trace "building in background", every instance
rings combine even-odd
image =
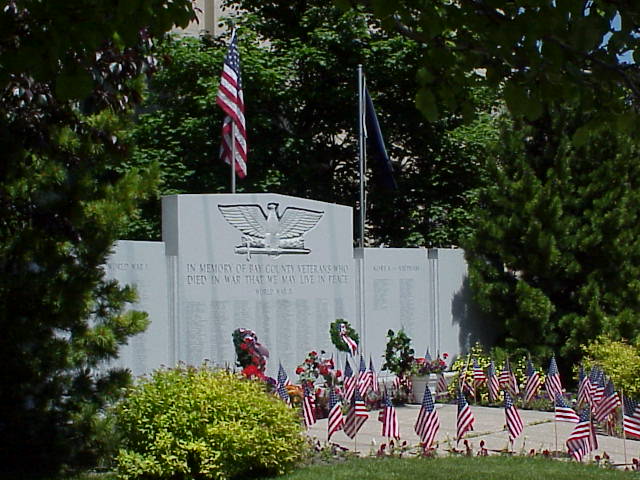
[[[178,35],[193,36],[197,37],[204,33],[208,33],[214,36],[219,35],[224,29],[219,26],[220,19],[223,14],[222,0],[194,0],[194,8],[196,11],[197,21],[192,22],[185,28],[176,28],[172,31]]]

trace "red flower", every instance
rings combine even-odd
[[[311,351],[309,355],[315,357],[317,356],[317,352],[315,351]]]
[[[319,373],[324,376],[328,374],[328,369],[325,365],[321,365],[319,368]]]
[[[299,366],[296,369],[296,374],[298,374],[299,376],[299,374],[303,373],[304,369],[303,367]]]
[[[448,358],[448,354],[445,352],[444,354],[443,352],[443,357],[444,359]]]
[[[248,345],[244,343],[240,345],[241,350],[245,350],[244,351],[248,350]]]
[[[335,374],[336,378],[340,378],[342,375],[342,374],[341,370],[337,370]]]

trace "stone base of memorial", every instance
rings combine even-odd
[[[421,403],[424,395],[425,389],[428,386],[435,402],[436,399],[435,392],[438,374],[430,374],[428,375],[412,375],[411,378],[413,393],[413,403]],[[455,372],[443,372],[448,385],[450,382],[452,377],[455,376]]]

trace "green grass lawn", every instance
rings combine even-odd
[[[640,478],[640,473],[609,470],[590,465],[540,458],[491,456],[493,457],[451,457],[430,459],[414,458],[403,459],[395,458],[370,458],[354,459],[335,464],[313,465],[299,469],[288,475],[272,478],[282,480],[350,480],[360,479],[373,480],[454,480],[458,479],[481,480],[538,480],[542,479],[555,480],[580,480],[624,478]]]

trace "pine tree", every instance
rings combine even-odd
[[[466,246],[472,287],[479,304],[493,319],[501,340],[509,347],[521,346],[546,357],[553,351],[561,353],[561,367],[568,368],[580,353],[581,347],[602,332],[615,339],[624,338],[637,339],[640,334],[640,240],[640,226],[638,215],[640,207],[640,165],[637,139],[625,132],[592,128],[591,133],[582,137],[585,124],[594,116],[578,108],[565,106],[552,109],[537,121],[529,124],[505,124],[505,133],[496,150],[491,172],[492,186],[484,190],[477,213],[475,233]]]

